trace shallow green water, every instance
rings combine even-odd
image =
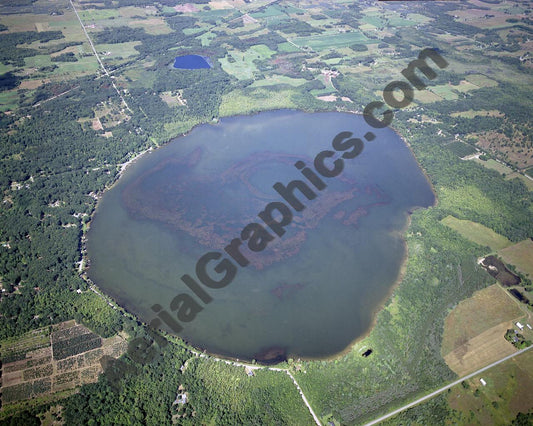
[[[246,359],[280,356],[322,357],[338,353],[369,328],[373,315],[397,278],[405,252],[401,232],[406,224],[408,210],[433,204],[434,196],[428,183],[409,150],[397,135],[389,129],[371,129],[360,116],[344,113],[325,113],[309,114],[292,111],[274,111],[253,116],[224,119],[218,124],[200,126],[187,135],[143,157],[129,168],[114,188],[104,195],[91,226],[88,241],[91,278],[122,305],[148,322],[157,316],[150,307],[157,303],[184,328],[179,334],[193,344],[214,353]],[[357,157],[343,159],[343,171],[333,178],[314,173],[327,186],[318,190],[294,165],[299,159],[312,169],[315,156],[324,149],[336,154],[325,160],[325,167],[333,169],[333,161],[352,149],[337,152],[331,147],[334,137],[345,130],[364,141],[364,150]],[[262,250],[253,253],[243,241],[239,251],[250,263],[242,267],[224,249],[251,221],[260,224],[271,236]],[[223,257],[208,263],[207,274],[214,280],[220,280],[225,272],[212,269],[225,258],[236,270],[234,278],[222,288],[212,289],[200,282],[195,271],[197,261],[207,252],[219,252]],[[283,202],[293,215],[282,236],[277,235],[257,216],[270,202]],[[298,213],[272,187],[277,181],[285,185],[299,178],[317,196],[310,201],[296,189],[294,193],[305,208]],[[179,278],[186,273],[213,299],[206,305]],[[177,300],[202,310],[194,315]],[[363,136],[370,131],[376,136],[370,143]],[[273,214],[273,220],[280,221],[282,216]]]

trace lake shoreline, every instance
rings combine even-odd
[[[331,355],[316,357],[303,357],[296,354],[287,353],[287,358],[297,358],[303,360],[334,360],[352,351],[355,345],[368,337],[376,325],[379,313],[383,310],[387,302],[398,286],[403,281],[406,272],[408,257],[408,246],[405,238],[405,234],[411,223],[411,212],[419,208],[428,208],[436,205],[437,199],[433,186],[428,178],[426,173],[416,158],[408,142],[395,129],[391,128],[399,139],[403,142],[408,149],[415,160],[420,171],[422,171],[430,187],[433,194],[433,204],[427,207],[413,207],[403,214],[406,215],[403,228],[392,232],[399,235],[404,249],[404,254],[401,260],[397,278],[392,285],[385,296],[379,304],[373,311],[371,315],[371,322],[367,329],[353,340],[342,350]],[[112,185],[105,189],[101,194],[114,187],[119,180],[129,168],[133,164],[147,152],[151,152],[155,149],[152,147],[140,152],[127,162],[120,164],[120,170]],[[215,351],[210,351],[200,346],[196,346],[188,342],[186,339],[176,336],[193,349],[198,351],[229,360],[247,359],[243,358],[219,354]],[[296,110],[297,109],[275,109],[277,110],[261,111],[251,114],[230,116],[225,118],[234,118],[254,116],[266,112],[280,112],[284,111],[295,112],[303,112],[307,114],[312,114],[312,112]],[[206,125],[217,126],[219,121],[215,123],[199,123],[194,126],[188,131],[179,136],[172,138],[166,143],[160,146],[162,147],[167,145],[179,138],[190,134],[196,127]],[[99,200],[91,217],[90,226],[100,204]],[[130,310],[124,308],[125,311],[137,318],[144,323],[139,317]],[[342,111],[342,113],[350,113],[356,115],[362,115],[355,112]],[[258,363],[262,365],[273,365],[270,363]],[[338,111],[327,111],[329,113]]]

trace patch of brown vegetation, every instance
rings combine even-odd
[[[465,375],[485,366],[507,355],[514,353],[518,350],[505,340],[504,336],[507,329],[513,326],[512,322],[508,321],[487,330],[457,347],[443,358],[452,371],[461,376]]]
[[[522,312],[516,303],[507,295],[505,291],[495,284],[477,292],[470,298],[459,303],[447,317],[445,320],[441,354],[444,356],[485,331],[499,324],[510,321],[521,316]]]
[[[514,132],[512,139],[502,133],[494,131],[488,131],[474,135],[478,137],[477,145],[483,149],[490,152],[521,169],[533,166],[533,145],[525,139],[524,135],[517,131]]]
[[[198,7],[194,4],[190,3],[185,3],[173,7],[177,12],[190,13],[198,12],[199,11]]]
[[[497,284],[477,292],[470,298],[460,302],[457,306],[448,316],[445,321],[441,352],[447,364],[457,374],[462,375],[475,370],[517,350],[504,338],[506,330],[513,327],[513,322],[522,317],[523,313],[518,304]]]
[[[98,131],[103,129],[102,123],[101,123],[99,118],[97,117],[92,120],[92,126],[93,130]]]

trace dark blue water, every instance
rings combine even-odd
[[[173,67],[179,69],[203,69],[212,67],[210,63],[209,58],[198,55],[185,55],[176,57],[174,62]]]
[[[277,353],[282,356],[323,357],[340,352],[370,328],[373,317],[396,281],[406,253],[403,235],[411,209],[433,205],[435,195],[407,146],[391,129],[371,129],[359,115],[344,113],[305,113],[285,110],[223,119],[217,125],[200,125],[190,133],[139,159],[101,200],[89,233],[90,278],[121,304],[147,322],[156,317],[151,306],[157,303],[178,320],[180,310],[177,297],[184,294],[201,308],[191,321],[181,322],[183,329],[178,334],[197,346],[213,352],[243,359],[264,359]],[[344,157],[342,173],[334,177],[322,177],[325,187],[317,190],[294,164],[302,161],[314,171],[316,154],[325,150],[335,154],[324,163],[330,170],[343,153],[331,147],[334,137],[345,130],[364,141],[364,150],[355,158]],[[317,197],[309,200],[298,191],[294,192],[305,207],[301,212],[291,208],[292,216],[282,236],[276,235],[258,215],[270,202],[285,201],[272,187],[277,182],[287,185],[294,180],[304,181]],[[216,251],[223,257],[208,264],[208,274],[214,279],[220,279],[223,271],[215,269],[223,258],[235,265],[237,272],[231,283],[221,288],[211,288],[198,281],[196,265],[203,254]],[[241,232],[249,223],[261,224],[273,238],[264,249],[253,251]],[[242,267],[223,250],[235,238],[242,239],[241,251],[250,262]],[[180,279],[188,273],[213,299],[205,305]],[[376,138],[368,143],[364,135],[371,130]]]

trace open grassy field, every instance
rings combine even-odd
[[[85,22],[110,19],[111,18],[116,18],[120,16],[120,13],[118,9],[82,9],[78,11],[78,13],[81,19]]]
[[[286,84],[295,87],[299,86],[307,82],[307,80],[300,78],[292,78],[287,76],[279,75],[273,75],[261,80],[256,80],[250,87],[255,87],[270,86],[280,84]]]
[[[504,338],[505,331],[512,326],[515,321],[525,316],[518,303],[499,286],[496,284],[477,292],[470,298],[460,302],[448,316],[445,321],[441,352],[448,366],[459,375],[464,375],[511,353],[517,350]]]
[[[273,92],[263,88],[258,88],[252,92],[239,90],[224,95],[220,106],[219,111],[221,117],[234,115],[242,112],[250,113],[262,110],[270,109],[289,108],[297,106],[292,102],[291,98],[296,92],[292,90],[280,90]]]
[[[454,89],[454,86],[448,85],[441,85],[437,86],[432,86],[429,90],[446,100],[455,100],[459,97],[457,93]]]
[[[475,160],[475,161],[487,168],[492,169],[497,171],[501,174],[509,175],[509,174],[513,173],[513,170],[505,165],[493,159],[490,159],[486,161],[478,159]]]
[[[0,92],[0,111],[8,111],[16,109],[17,105],[17,102],[19,97],[15,89],[10,91],[4,91]]]
[[[479,87],[494,87],[498,85],[496,81],[489,78],[482,74],[471,74],[473,75],[468,75],[465,79],[469,82]]]
[[[101,53],[101,58],[103,61],[107,61],[111,59],[115,59],[118,57],[129,57],[138,55],[139,51],[135,50],[135,46],[142,43],[134,40],[133,42],[128,42],[109,44],[99,44],[95,45],[96,50]]]
[[[255,60],[262,60],[267,59],[276,53],[265,45],[258,44],[260,45],[254,45],[244,52],[234,50],[228,52],[229,56],[219,59],[223,69],[228,73],[233,75],[239,79],[249,79],[254,77],[254,72],[259,71],[254,63]]]
[[[437,102],[442,100],[442,98],[436,94],[428,90],[423,90],[425,91],[420,91],[416,93],[415,98],[415,102],[422,103],[428,103]]]
[[[503,363],[465,382],[464,386],[456,386],[448,393],[447,398],[449,406],[460,413],[462,419],[455,419],[456,423],[476,425],[499,425],[510,424],[519,412],[527,413],[533,404],[533,353],[529,351]],[[486,386],[481,385],[480,378],[486,382]]]
[[[512,242],[505,237],[493,231],[493,230],[473,221],[456,219],[454,216],[448,216],[441,220],[442,223],[458,232],[463,236],[471,241],[483,246],[487,246],[491,248],[491,250],[496,251],[512,245]]]
[[[310,36],[294,38],[292,41],[299,46],[307,46],[318,51],[340,47],[346,47],[356,43],[363,44],[374,43],[378,43],[380,40],[370,40],[365,35],[358,31],[352,31],[350,32]]]
[[[530,278],[533,279],[533,242],[530,238],[513,245],[502,249],[498,251],[498,255],[507,263],[514,265],[519,271],[525,274]]]
[[[500,111],[496,110],[481,110],[477,111],[470,109],[470,110],[452,113],[451,116],[454,117],[472,118],[480,116],[483,117],[502,117],[503,115]]]
[[[512,328],[514,322],[508,321],[491,328],[465,342],[443,357],[447,364],[458,376],[462,376],[472,372],[501,358],[518,351],[512,344],[505,340],[504,336],[507,329]]]

